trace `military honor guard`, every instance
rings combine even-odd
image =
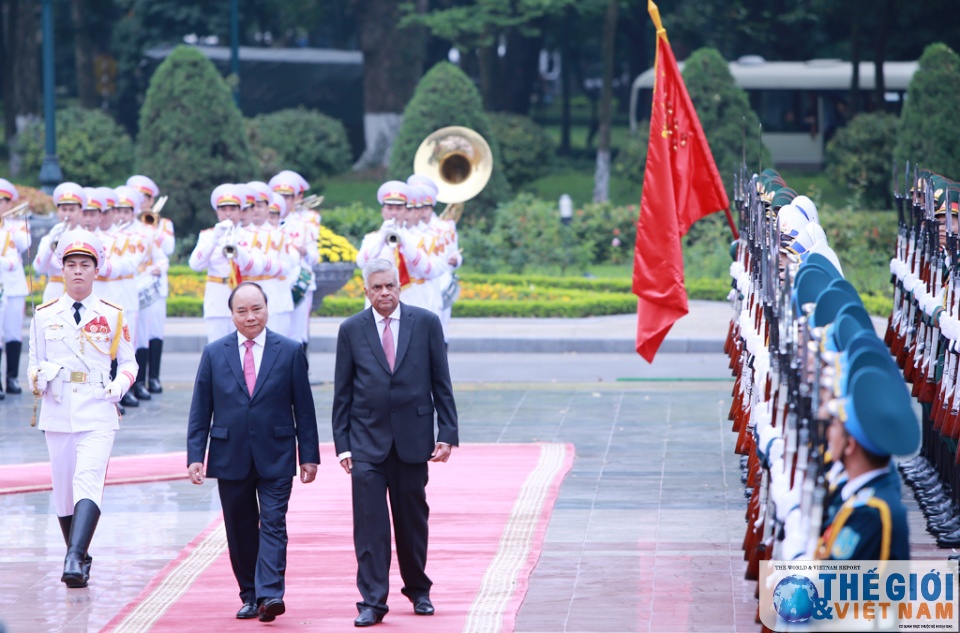
[[[65,279],[65,294],[38,307],[30,327],[29,382],[39,405],[36,424],[43,432],[50,456],[54,505],[67,547],[61,580],[70,588],[87,587],[92,561],[89,548],[100,517],[106,469],[120,418],[116,404],[133,383],[137,370],[129,328],[122,309],[97,297],[92,291],[98,268],[105,258],[103,247],[96,235],[84,230],[71,230],[59,235],[55,254]],[[110,379],[111,361],[116,361],[118,368],[116,379]]]
[[[200,232],[195,248],[188,263],[194,271],[207,271],[206,287],[204,297],[204,316],[209,343],[230,333],[234,328],[227,300],[232,290],[244,280],[258,280],[262,275],[274,273],[273,264],[265,261],[260,250],[251,248],[254,234],[240,225],[241,194],[234,185],[224,184],[215,188],[211,194],[211,204],[217,215],[218,223],[213,227]]]
[[[735,179],[735,203],[740,212],[740,238],[734,243],[731,300],[734,312],[725,346],[736,381],[729,415],[735,435],[735,450],[741,457],[741,477],[748,500],[744,545],[747,580],[758,580],[762,560],[904,560],[910,558],[907,513],[901,497],[900,481],[891,457],[915,454],[920,442],[920,426],[914,414],[907,384],[880,339],[856,289],[844,278],[838,257],[829,244],[814,203],[797,195],[773,169],[748,177],[742,173]]]
[[[268,183],[272,190],[283,197],[285,204],[281,214],[281,225],[291,248],[296,250],[300,258],[299,270],[290,278],[292,295],[295,307],[291,315],[290,336],[296,340],[300,340],[306,349],[309,342],[309,319],[316,283],[313,267],[319,262],[319,215],[300,208],[304,193],[308,187],[306,181],[298,173],[287,170],[276,174]]]
[[[47,275],[47,283],[42,297],[45,302],[59,297],[63,294],[64,288],[59,262],[56,256],[56,249],[60,236],[67,231],[78,227],[85,200],[82,187],[74,182],[65,182],[57,186],[52,195],[53,201],[60,222],[54,226],[48,234],[41,239],[33,263],[35,274]]]
[[[159,188],[153,180],[143,175],[134,175],[128,179],[126,185],[138,190],[142,195],[138,226],[143,237],[147,250],[147,260],[137,278],[139,295],[142,304],[139,316],[137,350],[140,372],[137,383],[144,387],[136,390],[137,395],[163,393],[160,374],[166,316],[166,306],[169,289],[168,273],[169,259],[175,248],[175,233],[173,221],[160,215],[161,208],[157,205],[160,194]]]
[[[6,353],[6,393],[15,395],[21,393],[22,389],[18,382],[20,360],[22,348],[22,335],[25,306],[25,299],[29,292],[22,257],[31,245],[31,235],[22,216],[2,217],[10,212],[19,198],[17,190],[10,181],[0,178],[0,239],[3,245],[0,249],[0,258],[4,263],[0,276],[3,289],[4,302],[2,326],[3,336],[3,349]],[[12,266],[5,265],[8,260]]]
[[[278,224],[271,224],[268,220],[272,199],[275,194],[267,183],[256,181],[246,184],[255,192],[255,201],[248,214],[250,227],[256,234],[252,245],[262,251],[264,258],[273,262],[274,276],[264,275],[264,279],[258,282],[269,301],[270,311],[268,326],[271,330],[285,336],[290,336],[291,325],[294,308],[293,296],[290,285],[290,279],[295,275],[300,275],[300,252],[290,246],[286,233],[279,227],[279,205],[277,209]]]

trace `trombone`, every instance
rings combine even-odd
[[[3,228],[4,223],[8,218],[23,217],[29,212],[29,201],[24,201],[4,213],[0,214],[0,228]]]
[[[138,218],[143,224],[151,227],[155,227],[159,225],[159,216],[160,212],[168,200],[168,196],[165,195],[158,198],[150,211],[144,211],[140,213]]]
[[[320,207],[324,200],[324,196],[313,194],[304,198],[303,198],[299,205],[299,210],[314,210]]]

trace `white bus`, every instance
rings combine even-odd
[[[771,62],[757,56],[746,56],[728,64],[736,85],[747,91],[752,109],[756,112],[762,125],[762,140],[769,149],[776,167],[819,169],[823,166],[825,144],[846,121],[852,76],[852,63],[833,59],[821,59],[802,62]],[[899,113],[909,83],[918,66],[917,62],[884,62],[885,100],[895,114]],[[631,92],[630,117],[631,132],[635,132],[638,121],[649,119],[654,73],[652,67],[634,79]],[[860,101],[858,112],[874,110],[872,101],[875,85],[874,66],[873,62],[862,62],[859,66]]]

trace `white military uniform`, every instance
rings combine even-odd
[[[430,219],[429,228],[438,236],[437,251],[440,257],[449,267],[448,271],[432,280],[438,299],[439,310],[438,315],[441,321],[445,340],[448,336],[448,329],[452,311],[452,300],[449,305],[444,306],[443,294],[453,281],[454,270],[462,265],[462,256],[459,251],[458,235],[455,222],[451,220],[445,220],[433,213]],[[453,255],[456,259],[455,264],[449,265],[449,259]]]
[[[4,220],[4,227],[0,232],[0,258],[6,262],[12,256],[14,266],[11,270],[4,266],[0,277],[3,287],[3,294],[6,304],[3,320],[3,330],[4,342],[21,342],[26,298],[29,292],[22,260],[22,253],[26,252],[31,243],[31,236],[22,220],[9,220]]]
[[[54,503],[58,516],[70,516],[78,500],[90,499],[100,507],[107,465],[120,418],[116,404],[107,399],[106,388],[110,381],[111,351],[115,351],[118,368],[117,379],[125,391],[133,383],[137,369],[129,333],[120,308],[91,294],[81,302],[80,323],[75,322],[74,300],[65,294],[58,299],[38,307],[30,328],[29,371],[32,382],[39,368],[55,374],[43,392],[37,426],[44,431],[51,462]]]
[[[406,284],[401,283],[401,302],[426,309],[438,314],[441,300],[434,280],[448,272],[450,267],[436,251],[438,236],[422,223],[407,229],[402,233],[402,246],[406,247],[408,242],[416,251],[411,255],[408,248],[402,249],[411,281]]]
[[[55,225],[48,234],[42,237],[38,246],[36,255],[33,262],[34,269],[37,274],[47,275],[47,282],[43,295],[43,302],[47,302],[60,297],[64,292],[62,268],[54,252],[53,242],[58,240],[67,228],[62,222]]]
[[[227,243],[227,233],[218,234],[216,229],[207,229],[200,232],[197,244],[189,260],[190,266],[194,271],[207,271],[207,280],[204,298],[204,318],[207,328],[208,341],[212,342],[230,333],[234,328],[228,303],[228,299],[236,279],[236,271],[240,274],[241,280],[255,280],[265,274],[264,269],[268,268],[260,251],[252,248],[253,233],[245,229],[237,228],[234,235],[236,255],[232,262],[223,253],[223,248]]]
[[[316,286],[314,267],[319,261],[319,222],[313,224],[309,217],[297,212],[288,214],[282,225],[291,247],[296,251],[299,259],[299,266],[290,277],[291,293],[293,285],[297,283],[301,275],[306,279],[306,289],[300,303],[296,304],[291,315],[290,337],[303,343],[309,343],[309,319],[312,308],[313,296]],[[299,250],[301,246],[305,246],[305,253],[300,257]]]
[[[285,232],[278,227],[266,223],[258,227],[250,227],[255,233],[253,245],[261,251],[265,259],[269,261],[272,275],[265,273],[258,282],[268,299],[269,314],[268,327],[273,331],[285,336],[291,337],[291,321],[294,310],[294,304],[289,281],[291,276],[299,274],[300,266],[300,254],[290,247]]]

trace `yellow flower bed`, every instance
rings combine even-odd
[[[169,289],[170,296],[186,296],[203,297],[206,289],[206,277],[199,274],[193,275],[176,275],[168,275]]]
[[[549,300],[570,301],[572,297],[582,295],[583,291],[553,288],[539,288],[533,285],[521,286],[497,283],[478,283],[460,280],[461,291],[459,299],[484,300],[512,300],[516,301],[531,300]],[[362,276],[358,274],[351,279],[335,296],[341,297],[358,298],[364,297]]]
[[[347,239],[335,233],[324,225],[321,225],[319,234],[318,243],[320,257],[320,261],[325,262],[355,262],[358,251]]]

